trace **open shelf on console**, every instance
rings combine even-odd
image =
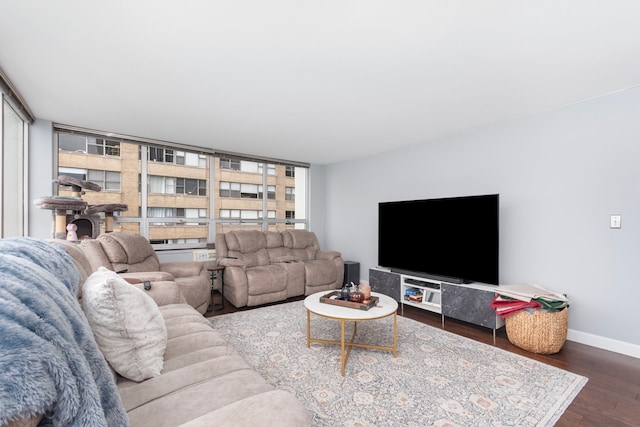
[[[400,278],[402,304],[414,306],[426,310],[437,313],[441,313],[441,297],[440,282],[428,279],[405,275],[401,275]]]

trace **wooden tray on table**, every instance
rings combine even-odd
[[[330,304],[351,308],[358,309],[366,311],[373,307],[377,305],[380,298],[373,296],[368,300],[366,300],[360,303],[355,302],[347,301],[340,299],[341,295],[341,291],[333,291],[329,293],[320,297],[320,302]]]

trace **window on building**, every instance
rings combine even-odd
[[[239,198],[241,193],[241,184],[239,183],[226,182],[222,181],[220,184],[220,188],[219,193],[220,197],[232,197]]]
[[[221,219],[231,219],[254,220],[261,219],[263,218],[263,214],[262,210],[257,210],[225,209],[221,209],[219,214]],[[267,210],[267,218],[276,218],[276,211],[272,210]]]
[[[84,181],[92,182],[101,187],[102,191],[120,191],[121,187],[121,176],[120,172],[99,170],[72,168],[59,167],[58,174],[68,176]]]
[[[181,194],[202,196],[206,196],[206,180],[202,180],[178,177],[157,176],[151,175],[148,178],[148,192],[152,194]]]
[[[233,182],[221,181],[220,184],[219,197],[229,197],[253,199],[262,199],[264,194],[263,189],[263,185],[259,184],[254,184]],[[266,188],[268,189],[267,196],[269,200],[276,200],[276,185],[270,185]]]
[[[226,170],[239,171],[241,170],[240,165],[240,160],[227,158],[221,158],[220,161],[220,169]]]
[[[147,150],[148,154],[148,160],[154,162],[174,163],[175,156],[174,155],[174,150],[161,147],[150,146]]]
[[[59,145],[58,160],[60,173],[95,182],[107,191],[96,192],[88,191],[82,197],[89,204],[119,203],[128,205],[128,210],[121,212],[116,221],[116,231],[139,232],[160,248],[187,245],[191,247],[204,247],[207,242],[213,242],[217,233],[246,228],[277,231],[289,228],[306,228],[306,200],[308,168],[303,167],[243,160],[229,156],[219,157],[156,143],[123,140],[117,141],[120,158],[113,156],[97,164],[94,156],[78,155],[78,150],[86,154],[88,150],[87,139],[57,128],[55,134]],[[109,149],[116,148],[110,139],[97,135],[92,139],[95,152],[109,156]],[[70,195],[70,188],[59,187],[59,195]],[[105,165],[104,170],[96,170],[96,164]],[[287,187],[286,192],[276,190]]]
[[[62,134],[59,139],[59,149],[64,151],[71,152],[103,156],[118,157],[121,155],[120,148],[121,142],[119,141],[73,134]]]
[[[94,154],[104,156],[120,156],[120,142],[116,141],[112,141],[100,138],[87,138],[87,154]]]
[[[272,164],[267,164],[267,174],[270,175],[276,175],[276,165]],[[258,163],[257,166],[257,172],[261,174],[263,173],[264,163]]]
[[[285,190],[285,200],[291,201],[295,201],[295,188],[293,187],[286,187]]]
[[[92,182],[100,186],[103,191],[120,191],[121,187],[121,176],[120,172],[109,171],[93,170],[87,170],[87,181]]]

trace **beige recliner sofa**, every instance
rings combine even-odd
[[[329,250],[320,250],[316,234],[305,230],[287,230],[280,232],[249,230],[239,230],[226,233],[218,233],[216,237],[216,251],[219,265],[226,267],[223,274],[224,297],[236,307],[253,306],[284,300],[291,297],[302,295],[308,295],[321,291],[328,291],[340,288],[343,284],[344,264],[340,252]]]
[[[209,306],[211,294],[211,284],[209,275],[205,265],[199,262],[176,262],[160,263],[158,257],[149,241],[144,237],[136,233],[115,232],[101,235],[93,240],[84,240],[80,243],[94,271],[102,266],[112,271],[123,272],[121,277],[136,279],[142,281],[149,281],[156,285],[160,286],[160,282],[175,282],[179,288],[186,301],[200,313],[204,314]]]
[[[242,426],[309,427],[313,419],[305,406],[290,393],[271,386],[226,342],[222,332],[215,330],[207,320],[186,303],[177,284],[173,281],[144,292],[157,303],[166,328],[166,347],[162,369],[159,375],[136,382],[109,370],[104,361],[100,363],[94,356],[98,345],[77,299],[81,297],[82,285],[94,271],[84,247],[61,239],[48,242],[33,239],[0,239],[0,257],[5,265],[10,259],[29,280],[20,277],[0,281],[0,294],[12,296],[0,313],[0,323],[20,339],[0,341],[0,349],[17,362],[0,371],[0,382],[8,387],[3,395],[0,425],[11,427],[35,427],[45,417],[73,417],[76,425],[100,425],[95,423],[79,422],[80,417],[98,416],[103,411],[109,425],[140,427],[209,426]],[[20,316],[13,316],[12,304],[19,308]],[[61,349],[45,353],[33,349]],[[121,336],[127,337],[129,331],[123,330]],[[132,285],[142,290],[143,284]],[[114,419],[120,414],[127,419]],[[78,370],[79,366],[85,374],[86,378]],[[89,392],[96,399],[88,399]]]

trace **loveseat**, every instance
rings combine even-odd
[[[199,262],[176,262],[160,263],[155,251],[148,240],[139,234],[123,232],[112,232],[114,233],[103,234],[94,239],[82,240],[80,244],[86,254],[93,272],[102,266],[117,272],[123,272],[121,277],[153,282],[175,282],[188,303],[202,314],[206,312],[210,302],[211,286],[208,272],[204,264]]]
[[[200,313],[187,303],[174,281],[144,291],[142,283],[130,284],[116,273],[102,267],[94,271],[81,245],[28,238],[0,239],[0,411],[0,425],[17,426],[55,425],[66,426],[252,426],[256,425],[311,426],[309,411],[291,394],[274,388],[249,366]],[[112,322],[125,325],[114,328]]]
[[[285,230],[280,232],[270,231],[264,232],[256,230],[239,230],[216,234],[216,249],[218,264],[225,267],[223,278],[224,295],[235,307],[252,306],[281,301],[294,296],[308,295],[321,291],[328,291],[340,288],[343,283],[344,264],[340,252],[329,250],[321,250],[315,233],[304,230]]]

